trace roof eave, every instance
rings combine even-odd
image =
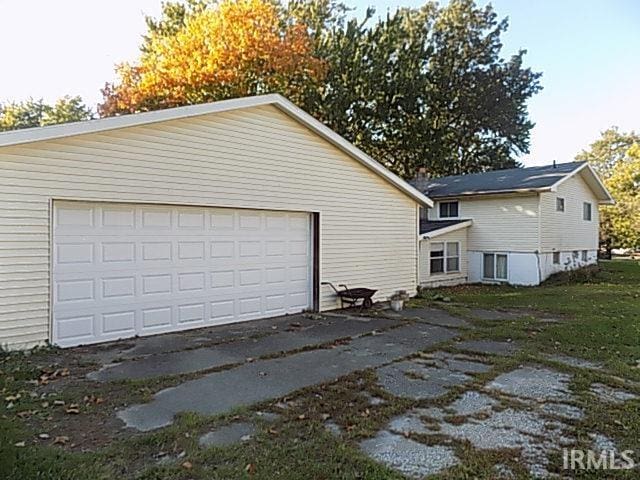
[[[468,220],[436,230],[419,235],[420,240],[432,239],[433,238],[465,228],[472,226],[473,222],[472,218]]]
[[[451,199],[465,197],[497,195],[526,194],[531,194],[541,192],[551,191],[551,187],[542,187],[538,188],[518,189],[492,190],[488,190],[473,192],[467,192],[455,194],[440,195],[429,194],[429,198],[437,200],[446,199]]]

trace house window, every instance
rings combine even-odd
[[[457,272],[460,272],[460,246],[459,242],[439,242],[437,243],[432,243],[430,249],[430,274]]]
[[[588,251],[586,250],[582,250],[582,255],[581,253],[582,260],[583,262],[587,262],[588,258]]]
[[[583,220],[587,221],[591,221],[592,219],[592,207],[591,203],[587,202],[583,202]]]
[[[444,273],[444,243],[440,242],[441,243],[432,243],[430,250],[430,274],[440,273]]]
[[[508,272],[508,260],[506,254],[485,253],[483,256],[483,278],[488,279],[507,280]]]
[[[553,264],[560,264],[560,252],[553,252]]]
[[[460,246],[458,242],[446,242],[446,272],[460,272]]]
[[[419,212],[420,213],[419,217],[421,221],[427,221],[428,219],[428,209],[424,207],[421,206]]]
[[[556,200],[556,211],[560,212],[564,212],[565,210],[565,199],[560,197],[557,197]]]
[[[459,201],[450,201],[448,202],[439,202],[439,218],[457,218],[459,215]]]

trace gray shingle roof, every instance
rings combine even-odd
[[[468,222],[468,219],[459,219],[457,220],[440,220],[436,221],[430,220],[420,220],[420,234],[428,233],[461,223]]]
[[[492,171],[483,173],[459,175],[432,179],[416,180],[413,184],[416,188],[431,198],[451,197],[487,193],[504,193],[527,190],[533,191],[546,188],[551,186],[583,165],[586,162],[572,162],[560,164]]]

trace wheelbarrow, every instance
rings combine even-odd
[[[360,311],[365,308],[371,308],[373,304],[372,297],[377,291],[377,290],[359,287],[360,288],[350,288],[344,284],[340,284],[337,286],[345,289],[339,290],[330,282],[322,282],[321,285],[329,285],[340,299],[341,303],[341,308],[345,308],[345,304],[349,306],[357,306],[358,301],[362,300],[360,307]]]

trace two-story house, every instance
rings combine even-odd
[[[419,240],[419,282],[422,287],[481,282],[503,282],[518,285],[536,285],[555,272],[582,267],[597,262],[599,227],[598,205],[613,203],[613,199],[593,169],[585,161],[544,166],[512,169],[431,179],[418,179],[415,183],[416,187],[435,202],[433,209],[422,209]]]

